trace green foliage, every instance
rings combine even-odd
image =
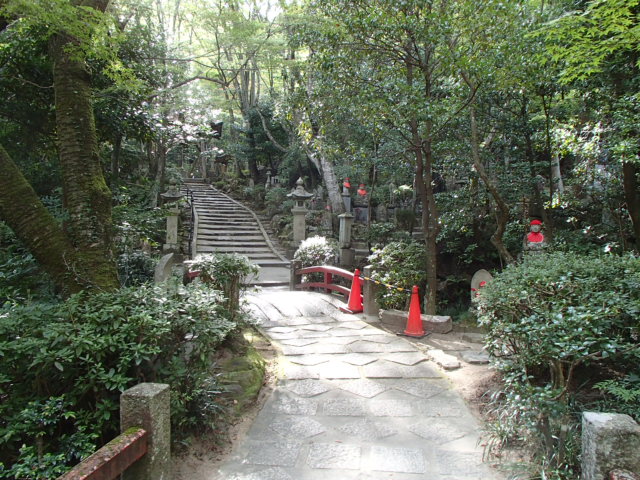
[[[259,266],[251,263],[246,255],[215,253],[198,255],[190,265],[191,271],[200,271],[199,279],[215,288],[221,290],[230,282],[235,281],[247,275],[259,273]]]
[[[524,440],[536,453],[541,472],[556,471],[564,472],[559,478],[571,478],[578,464],[575,448],[579,418],[575,401],[588,401],[580,396],[581,390],[591,386],[605,372],[628,372],[640,359],[640,259],[630,256],[587,256],[557,252],[544,255],[528,255],[521,264],[508,267],[483,289],[479,298],[479,322],[488,328],[486,349],[494,358],[497,369],[503,374],[504,385],[496,404],[502,436]],[[579,375],[588,368],[586,383]]]
[[[223,292],[225,298],[224,305],[230,313],[233,319],[239,314],[240,305],[239,300],[240,288],[242,280],[249,275],[257,275],[259,272],[259,266],[251,263],[247,256],[232,253],[232,254],[215,253],[213,254],[205,254],[197,256],[190,266],[191,271],[200,271],[199,279],[206,284]]]
[[[0,381],[0,461],[13,473],[37,466],[29,478],[43,478],[91,450],[90,443],[102,444],[117,435],[119,393],[141,381],[170,383],[172,391],[172,431],[178,441],[191,431],[211,429],[216,425],[220,408],[216,399],[218,392],[211,366],[213,356],[219,346],[236,326],[222,306],[222,294],[205,285],[171,286],[140,285],[134,288],[124,288],[116,292],[93,295],[81,293],[60,304],[31,304],[23,306],[6,306],[0,313]]]
[[[637,12],[638,0],[592,0],[586,4],[585,10],[571,12],[548,23],[536,34],[545,36],[547,41],[547,52],[553,61],[561,62],[563,69],[560,79],[565,82],[585,79],[593,74],[602,72],[606,63],[615,54],[620,51],[630,54],[637,51],[640,40],[640,27],[637,22]],[[640,65],[636,60],[636,67]]]
[[[301,262],[301,267],[306,267],[328,265],[336,265],[338,257],[338,246],[336,241],[332,239],[320,236],[314,236],[303,240],[294,254],[294,260]],[[311,273],[313,274],[303,276],[303,281],[322,281],[323,273]]]
[[[53,285],[48,276],[41,271],[33,256],[26,251],[17,240],[14,234],[4,223],[0,222],[0,306],[6,302],[22,302],[28,299],[50,299],[54,298]]]
[[[243,198],[249,201],[258,209],[263,209],[265,205],[266,188],[262,185],[257,185],[253,187],[244,187],[243,192]]]
[[[640,422],[640,376],[637,371],[634,373],[630,373],[622,378],[605,380],[596,384],[595,387],[606,394],[606,398],[600,402],[599,406],[602,411],[613,411],[617,413],[622,413],[630,415],[638,422]]]
[[[426,278],[425,266],[426,262],[426,256],[424,244],[413,242],[393,242],[380,249],[374,249],[372,255],[369,256],[369,262],[372,267],[372,279],[397,287],[410,290],[413,285],[417,285],[421,292],[425,292]],[[378,300],[381,308],[390,309],[390,308],[403,309],[407,307],[410,297],[410,293],[392,288],[387,289],[381,286],[378,290]]]
[[[113,220],[116,232],[116,246],[119,252],[128,253],[141,247],[144,242],[153,246],[161,243],[164,237],[166,212],[163,208],[148,208],[147,201],[150,185],[129,184],[120,186],[114,198],[116,204],[113,209]]]
[[[272,216],[278,213],[283,213],[288,214],[293,206],[293,200],[287,198],[288,190],[280,187],[275,187],[267,190],[265,196],[264,200],[268,215]]]
[[[389,222],[375,222],[370,224],[367,230],[365,237],[367,242],[372,245],[376,245],[385,244],[389,241],[396,230],[396,224]]]
[[[133,286],[142,284],[153,280],[156,261],[148,254],[142,251],[134,251],[119,255],[118,260],[118,275],[122,286]]]

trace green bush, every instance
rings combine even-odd
[[[0,463],[7,467],[0,471],[0,478],[52,478],[97,446],[105,443],[118,434],[119,393],[143,380],[171,384],[172,433],[178,441],[193,430],[214,428],[219,410],[215,374],[211,370],[212,358],[218,347],[236,326],[222,306],[222,294],[204,285],[162,287],[149,284],[110,293],[94,294],[81,293],[60,304],[35,304],[5,307],[0,312]]]
[[[148,254],[142,251],[133,251],[129,253],[124,253],[118,256],[118,275],[122,286],[133,286],[152,281],[154,277],[154,270],[157,262]]]
[[[539,474],[545,478],[575,478],[577,468],[579,416],[578,408],[597,408],[592,396],[594,383],[622,375],[634,368],[640,356],[640,259],[630,256],[586,256],[557,252],[544,255],[526,256],[521,264],[507,268],[483,289],[479,298],[479,322],[488,328],[487,347],[504,379],[504,388],[496,398],[495,408],[500,422],[499,432],[503,439],[515,438],[526,443],[537,453]],[[616,406],[612,395],[608,407]]]
[[[425,292],[426,280],[426,256],[424,244],[413,242],[392,242],[381,249],[373,249],[373,253],[369,257],[369,261],[372,268],[372,278],[383,283],[404,289],[411,290],[413,285],[417,285],[421,292]],[[400,291],[396,288],[386,288],[381,285],[378,289],[378,300],[381,308],[388,309],[394,308],[403,309],[407,307],[411,295],[405,291]]]
[[[294,260],[300,261],[302,267],[306,267],[322,265],[335,265],[338,254],[337,244],[334,240],[319,236],[314,236],[303,240],[294,254]]]
[[[266,190],[264,185],[256,185],[253,187],[244,187],[242,193],[244,199],[249,201],[259,210],[265,208],[265,200]]]
[[[417,219],[416,215],[414,211],[409,209],[398,209],[396,212],[396,220],[399,228],[408,232],[412,232],[416,225]]]
[[[215,253],[213,254],[204,254],[197,256],[190,266],[191,271],[200,271],[199,279],[214,288],[223,292],[225,297],[225,306],[231,313],[234,318],[239,312],[239,296],[241,279],[248,275],[256,275],[259,271],[259,266],[251,263],[246,255],[234,254]]]
[[[53,283],[48,275],[41,270],[35,259],[20,243],[13,232],[4,223],[0,221],[0,306],[6,302],[20,302],[30,299],[50,300],[55,298]]]
[[[306,267],[328,265],[336,265],[338,256],[338,246],[335,240],[320,236],[313,236],[302,241],[299,247],[294,254],[294,260],[300,261],[302,267]],[[304,282],[322,281],[323,277],[323,273],[313,273],[302,277]]]
[[[376,222],[369,225],[365,235],[365,238],[368,244],[373,245],[383,245],[389,242],[397,228],[395,224],[391,222]]]
[[[278,213],[289,213],[289,212],[293,206],[293,200],[288,199],[287,195],[289,192],[287,189],[279,187],[274,187],[267,190],[265,195],[264,202],[267,209],[268,215],[272,216]]]

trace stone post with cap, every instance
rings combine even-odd
[[[293,239],[292,246],[297,247],[306,237],[306,224],[305,217],[308,211],[306,205],[306,201],[313,197],[313,194],[308,192],[304,189],[304,183],[301,177],[296,182],[296,188],[290,193],[287,196],[293,199],[295,203],[292,209],[293,219]]]

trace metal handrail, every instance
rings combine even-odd
[[[193,192],[186,184],[183,184],[186,189],[187,196],[190,207],[191,218],[189,230],[188,245],[188,254],[189,258],[192,258],[192,246],[195,229],[195,210]]]

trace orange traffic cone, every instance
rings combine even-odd
[[[425,336],[426,333],[423,327],[421,315],[418,290],[418,286],[413,286],[410,303],[409,313],[407,321],[407,325],[403,335],[419,338]]]
[[[351,313],[353,314],[363,312],[363,301],[362,297],[361,288],[360,272],[357,268],[354,273],[354,274],[349,296],[348,303],[347,307],[340,307],[340,310],[346,313]]]

